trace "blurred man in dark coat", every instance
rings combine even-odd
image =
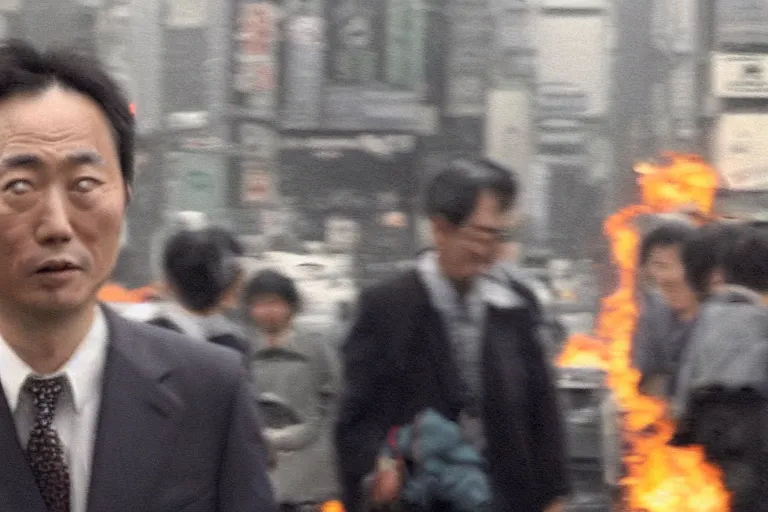
[[[568,494],[563,433],[547,365],[538,335],[539,310],[532,293],[495,267],[507,215],[517,197],[517,186],[511,173],[486,161],[456,161],[436,177],[428,187],[425,207],[430,218],[435,250],[423,254],[416,267],[363,293],[357,318],[343,348],[346,381],[337,428],[337,443],[347,511],[360,511],[362,480],[374,470],[380,448],[391,428],[411,423],[416,415],[429,408],[460,424],[466,437],[487,460],[493,499],[492,511],[564,511],[564,497]]]

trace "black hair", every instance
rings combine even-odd
[[[678,247],[682,249],[696,233],[696,227],[679,221],[668,221],[659,225],[653,229],[643,237],[640,248],[640,264],[643,265],[647,264],[653,250],[662,247]]]
[[[193,230],[182,230],[171,237],[166,244],[164,254],[164,268],[166,277],[181,304],[192,311],[205,311],[217,306],[225,294],[235,283],[240,276],[242,271],[236,255],[221,239],[220,231],[210,228]]]
[[[133,179],[134,165],[135,123],[129,104],[116,82],[110,78],[98,61],[78,53],[73,50],[55,49],[43,52],[37,50],[29,43],[19,40],[8,40],[0,44],[0,101],[15,95],[40,93],[56,85],[83,94],[100,106],[112,127],[118,154],[121,171],[125,184],[130,185]]]
[[[708,224],[700,228],[684,246],[682,257],[688,283],[695,292],[701,297],[706,297],[709,293],[710,280],[714,271],[718,268],[722,269],[726,254],[745,232],[745,225],[737,222],[717,222]]]
[[[264,270],[259,272],[246,284],[243,295],[243,299],[246,306],[250,306],[255,301],[261,297],[269,295],[274,295],[284,300],[291,308],[295,313],[301,310],[301,299],[294,280],[287,276],[279,272],[272,270]]]
[[[742,235],[725,255],[723,265],[723,273],[727,284],[743,286],[759,293],[768,293],[768,233],[753,226],[744,227]]]
[[[438,216],[457,226],[465,223],[475,210],[479,195],[486,191],[494,194],[497,198],[503,211],[509,210],[516,203],[518,192],[518,185],[513,172],[487,160],[458,159],[453,161],[443,170],[436,175],[427,186],[425,201],[426,214],[430,217]]]
[[[214,239],[234,255],[238,257],[241,257],[245,255],[245,251],[243,246],[234,234],[229,230],[220,226],[211,226],[209,229]]]

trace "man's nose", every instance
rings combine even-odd
[[[70,206],[66,193],[54,187],[48,194],[42,209],[42,213],[37,228],[36,237],[38,242],[42,245],[54,245],[66,243],[72,239],[73,233],[70,217]]]

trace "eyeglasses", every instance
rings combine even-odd
[[[468,224],[459,228],[459,234],[469,241],[484,244],[496,244],[504,242],[506,239],[506,230],[500,228],[476,225],[474,224]]]

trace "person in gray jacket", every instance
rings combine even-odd
[[[328,332],[298,328],[294,324],[294,319],[302,304],[294,281],[276,271],[266,270],[255,275],[245,287],[244,298],[246,312],[252,323],[252,353],[250,365],[253,376],[262,391],[261,403],[267,427],[265,435],[270,446],[277,454],[276,467],[271,474],[277,500],[283,511],[305,510],[338,496],[337,469],[332,440],[332,426],[335,420],[336,398],[340,389],[341,371],[337,352]]]
[[[768,394],[768,234],[761,233],[753,228],[743,227],[743,234],[724,257],[723,264],[724,285],[708,300],[699,317],[692,335],[692,341],[684,356],[679,376],[675,404],[675,412],[678,417],[686,413],[691,393],[698,388],[714,385],[733,387],[753,387]]]
[[[749,227],[724,258],[723,269],[726,285],[709,300],[701,312],[682,366],[675,408],[680,421],[672,444],[702,446],[709,461],[716,463],[723,472],[724,483],[731,497],[730,510],[736,512],[768,512],[768,444],[765,433],[768,428],[768,235]]]

